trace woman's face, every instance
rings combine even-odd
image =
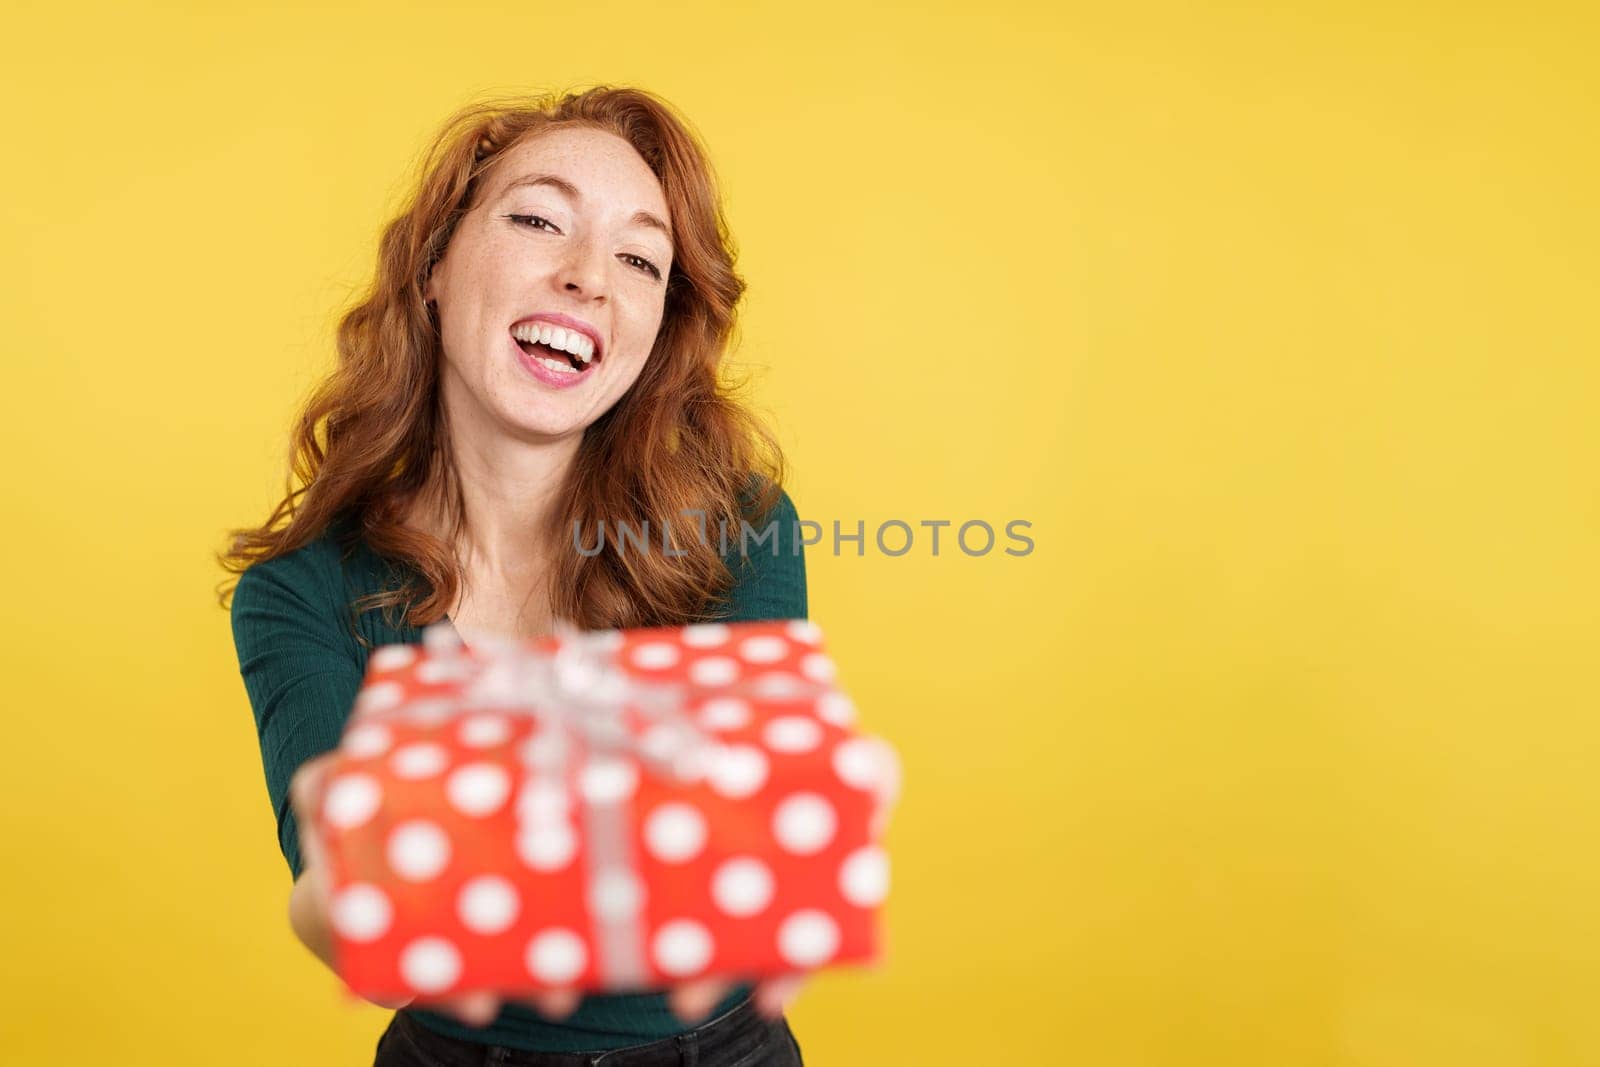
[[[667,205],[658,179],[630,144],[613,134],[584,127],[549,130],[507,151],[496,164],[475,206],[463,217],[425,285],[425,298],[437,302],[444,355],[441,384],[454,431],[481,429],[530,439],[564,436],[581,431],[611,408],[636,380],[652,348],[663,317],[667,277],[674,256]],[[547,342],[579,351],[554,351]]]

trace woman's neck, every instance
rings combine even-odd
[[[407,525],[443,541],[451,550],[461,568],[461,583],[447,616],[469,646],[473,636],[540,637],[551,631],[548,579],[559,537],[552,525],[577,443],[564,450],[554,445],[509,445],[502,441],[496,448],[455,447],[455,477],[460,486],[463,511],[461,527],[454,537],[437,481],[414,498],[407,510]]]

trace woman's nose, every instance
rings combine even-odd
[[[558,279],[566,291],[577,291],[588,297],[605,295],[606,264],[603,250],[596,241],[573,241],[568,244],[568,254],[558,267]]]

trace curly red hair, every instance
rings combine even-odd
[[[586,430],[545,535],[555,537],[581,523],[587,544],[602,517],[608,526],[695,528],[695,537],[673,537],[675,554],[652,552],[559,553],[549,578],[550,605],[556,615],[588,629],[679,624],[709,618],[734,583],[713,536],[703,539],[686,510],[704,511],[707,529],[737,529],[741,519],[767,516],[778,500],[786,461],[774,436],[739,401],[722,368],[745,283],[735,270],[735,253],[707,155],[689,126],[661,98],[639,88],[599,86],[586,91],[469,103],[447,119],[422,158],[420,179],[407,205],[382,233],[375,279],[362,300],[342,316],[337,331],[338,364],[308,399],[294,430],[285,495],[262,526],[235,530],[217,560],[236,577],[252,564],[298,550],[342,519],[380,555],[411,564],[424,580],[364,598],[356,610],[406,606],[405,620],[418,628],[442,618],[456,597],[463,573],[449,544],[402,524],[410,503],[426,489],[445,508],[450,531],[462,530],[463,504],[439,399],[440,345],[436,311],[423,302],[423,284],[507,149],[553,126],[584,126],[612,132],[632,145],[659,179],[669,208],[675,248],[660,331],[639,378],[622,398]],[[219,599],[226,607],[236,578],[219,585]]]

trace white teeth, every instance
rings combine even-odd
[[[589,363],[593,358],[595,347],[592,341],[579,331],[556,327],[543,323],[524,323],[514,328],[512,334],[515,339],[531,343],[541,343],[562,351],[570,352],[584,363]]]
[[[570,363],[565,361],[559,361],[549,357],[539,356],[537,358],[538,362],[552,370],[562,373],[571,374],[578,374],[577,368],[572,367]]]

